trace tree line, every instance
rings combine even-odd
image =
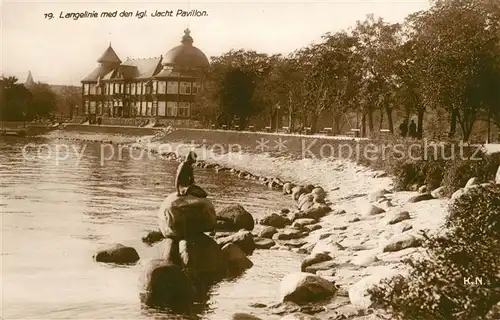
[[[80,104],[81,98],[81,94],[78,87],[64,86],[57,86],[58,90],[54,91],[51,85],[39,82],[28,86],[18,82],[17,77],[8,77],[3,79],[3,95],[0,100],[0,120],[5,121],[29,121],[47,119],[54,119],[61,116],[68,117],[72,117],[72,111],[75,105]]]
[[[355,112],[360,118],[359,128],[363,137],[376,132],[376,119],[391,132],[397,134],[400,120],[416,116],[417,138],[424,135],[424,118],[430,128],[433,123],[451,137],[459,136],[466,141],[479,121],[500,129],[500,2],[491,0],[440,0],[431,2],[431,9],[410,14],[402,23],[390,23],[370,15],[350,29],[324,34],[321,42],[299,49],[288,55],[270,55],[253,51],[233,50],[212,59],[210,68],[204,76],[204,90],[198,101],[198,115],[220,126],[237,124],[243,130],[251,122],[268,123],[272,130],[279,125],[277,113],[285,111],[288,118],[286,126],[292,131],[297,129],[297,123],[305,123],[313,133],[318,131],[318,120],[328,114],[331,118],[331,126],[334,133],[339,134],[344,115]]]

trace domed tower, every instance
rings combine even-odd
[[[194,42],[189,29],[185,29],[181,44],[169,50],[163,58],[162,62],[163,70],[154,77],[155,96],[158,102],[158,116],[167,118],[190,119],[191,117],[196,95],[201,91],[203,72],[210,66],[207,56],[199,49],[192,44]]]
[[[193,39],[190,34],[190,30],[185,28],[184,35],[181,41],[181,45],[175,47],[171,49],[167,52],[165,56],[162,64],[167,67],[172,67],[176,71],[181,69],[188,70],[199,69],[203,69],[209,67],[209,63],[208,59],[204,53],[199,49],[193,45]]]

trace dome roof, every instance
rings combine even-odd
[[[192,68],[205,68],[209,66],[209,61],[205,54],[199,49],[193,46],[193,39],[190,35],[190,30],[186,29],[180,45],[173,48],[167,52],[163,60],[163,65],[168,66],[174,66]]]

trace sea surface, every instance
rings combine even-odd
[[[142,262],[132,266],[119,266],[97,263],[92,258],[99,248],[116,242],[136,248],[143,261],[160,256],[159,245],[150,247],[142,243],[141,238],[150,230],[157,229],[157,211],[161,202],[173,189],[174,175],[178,164],[136,151],[132,153],[96,143],[63,142],[48,138],[39,138],[32,140],[5,137],[0,139],[0,185],[1,239],[1,319],[194,319],[188,315],[175,316],[167,312],[142,306],[139,300],[139,280]],[[238,278],[220,282],[212,288],[209,301],[201,307],[195,319],[229,319],[234,312],[252,313],[265,319],[280,319],[269,315],[266,310],[250,307],[252,303],[274,304],[278,302],[279,284],[283,276],[300,270],[300,255],[287,251],[256,250],[250,258],[255,266]],[[242,205],[257,218],[269,213],[294,206],[292,200],[257,183],[240,179],[227,173],[217,174],[210,170],[195,168],[196,182],[208,192],[216,208],[237,202]]]

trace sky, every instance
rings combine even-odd
[[[122,61],[131,58],[159,57],[175,46],[179,45],[185,28],[189,28],[195,45],[209,57],[222,54],[232,49],[246,49],[271,54],[278,53],[287,54],[295,50],[321,40],[321,36],[327,32],[333,32],[355,26],[357,20],[362,20],[369,14],[382,17],[388,22],[401,22],[408,14],[429,8],[428,0],[408,0],[376,1],[372,0],[316,1],[247,1],[241,2],[207,1],[203,2],[143,1],[44,1],[2,0],[0,4],[0,73],[6,76],[16,76],[23,82],[30,70],[35,80],[51,84],[80,85],[80,81],[98,65],[97,60],[110,43]],[[74,13],[86,12],[117,12],[117,17],[72,19],[59,17]],[[206,11],[207,16],[195,17],[176,17],[177,10],[193,10]],[[173,17],[151,17],[156,10],[163,11],[173,10]],[[132,17],[118,17],[122,11],[134,13]],[[146,11],[147,16],[141,19],[136,16],[137,11]],[[49,18],[50,12],[54,18]]]

